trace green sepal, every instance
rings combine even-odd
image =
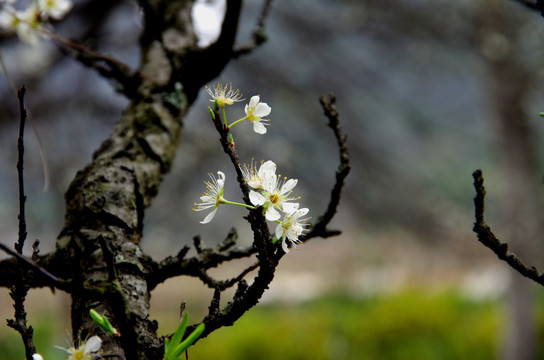
[[[211,107],[208,106],[208,109],[212,120],[215,120],[215,114]]]

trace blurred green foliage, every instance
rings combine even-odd
[[[501,300],[469,300],[453,292],[432,293],[418,290],[409,290],[398,293],[378,295],[355,300],[346,296],[331,296],[304,303],[288,305],[259,305],[239,320],[233,327],[220,329],[209,337],[201,340],[189,350],[189,358],[198,360],[219,359],[253,360],[279,359],[288,360],[397,359],[495,359],[498,355],[504,331],[504,311]],[[30,319],[35,329],[37,347],[47,360],[65,359],[65,354],[52,345],[65,346],[64,331],[51,315],[39,314]],[[22,345],[17,333],[6,328],[0,334],[0,352],[2,359],[23,359]],[[544,335],[544,301],[538,311],[539,337]],[[540,341],[540,353],[544,355],[544,341]]]
[[[234,327],[221,330],[208,339],[204,339],[190,350],[190,356],[194,359],[282,359],[286,360],[365,359],[495,359],[498,352],[498,337],[500,333],[499,306],[498,302],[478,302],[466,300],[455,294],[442,294],[434,296],[414,291],[391,295],[383,295],[357,300],[341,297],[332,297],[294,306],[283,307],[273,306],[261,306],[242,318]]]

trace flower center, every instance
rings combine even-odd
[[[76,351],[73,355],[73,359],[76,360],[84,360],[85,358],[85,354],[80,350],[76,350]]]
[[[277,194],[271,194],[270,199],[270,201],[272,205],[276,205],[279,202],[280,198]]]

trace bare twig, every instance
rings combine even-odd
[[[236,58],[242,55],[245,55],[252,52],[256,48],[262,44],[267,41],[267,36],[265,32],[265,21],[268,16],[272,0],[264,0],[262,6],[261,11],[256,23],[255,29],[253,30],[251,42],[245,45],[239,47],[233,50],[233,58]]]
[[[224,123],[219,112],[219,108],[216,103],[213,110],[214,115],[212,119],[217,130],[220,135],[220,139],[219,139],[224,151],[228,156],[234,166],[237,176],[237,180],[239,184],[241,190],[243,194],[243,198],[246,204],[251,204],[249,198],[249,188],[245,180],[241,169],[240,164],[239,158],[235,147],[235,143],[233,139],[229,139],[229,129]]]
[[[494,252],[498,258],[504,261],[522,275],[544,286],[544,274],[539,271],[534,267],[529,267],[523,263],[519,257],[508,250],[508,244],[500,241],[493,233],[490,228],[486,223],[484,218],[485,200],[486,191],[483,185],[484,180],[481,169],[473,172],[474,183],[474,187],[476,191],[476,195],[474,199],[475,209],[475,222],[473,230],[477,235],[480,242]]]
[[[116,88],[119,92],[124,94],[130,98],[134,95],[139,84],[144,79],[144,75],[133,70],[127,65],[105,54],[95,51],[75,42],[59,36],[53,32],[42,30],[55,41],[63,51],[70,54],[84,65],[94,69],[101,75],[106,78],[114,80],[118,82],[120,86]],[[152,79],[145,79],[150,81]]]
[[[65,281],[58,278],[39,265],[39,264],[12,250],[4,244],[0,243],[0,250],[2,250],[8,254],[14,256],[18,262],[22,262],[34,269],[44,276],[48,279],[47,285],[56,287],[62,290],[68,290],[70,285],[69,283]]]
[[[33,340],[33,330],[32,326],[27,326],[27,317],[24,304],[30,285],[25,281],[26,267],[20,267],[17,280],[11,288],[10,295],[14,302],[15,318],[7,321],[7,325],[17,331],[21,336],[25,349],[25,355],[27,360],[31,360],[36,351]],[[17,166],[19,194],[19,208],[18,223],[19,227],[18,240],[15,245],[16,253],[22,257],[22,253],[27,234],[26,230],[25,209],[25,205],[26,197],[24,193],[23,169],[24,143],[24,130],[27,113],[24,104],[24,98],[26,90],[24,85],[17,93],[19,103],[20,119],[18,142],[18,155]]]
[[[27,234],[26,228],[25,211],[25,207],[26,197],[24,191],[24,178],[23,174],[24,170],[24,131],[27,114],[24,104],[24,97],[27,89],[23,86],[18,92],[17,95],[19,102],[19,110],[20,114],[18,143],[18,154],[17,165],[19,196],[19,206],[18,225],[19,223],[18,241],[15,246],[15,250],[20,254],[22,253]]]
[[[350,171],[351,167],[347,145],[347,136],[342,133],[339,116],[335,106],[336,97],[330,93],[328,101],[325,96],[320,96],[320,102],[325,114],[329,121],[328,125],[333,131],[339,150],[340,163],[336,172],[336,181],[331,192],[330,200],[327,208],[325,212],[312,227],[311,231],[306,234],[301,240],[306,241],[314,237],[320,237],[324,238],[339,235],[341,231],[335,230],[330,230],[326,228],[336,213],[340,201],[341,195],[345,180]]]

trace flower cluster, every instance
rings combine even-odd
[[[0,2],[0,28],[8,32],[13,32],[17,34],[19,39],[30,44],[35,44],[43,31],[44,24],[50,19],[58,20],[63,18],[71,9],[73,5],[70,0],[42,0],[32,1],[30,5],[26,8],[21,10],[15,8],[14,5],[15,0],[5,0]]]
[[[253,162],[249,167],[244,164],[242,173],[246,182],[252,189],[249,194],[250,202],[256,206],[262,206],[264,210],[266,219],[277,223],[275,231],[275,235],[277,239],[282,241],[282,249],[287,253],[289,252],[286,240],[288,240],[295,246],[300,241],[299,237],[306,230],[308,218],[300,218],[308,213],[309,209],[305,208],[299,209],[299,203],[291,201],[300,199],[300,197],[291,197],[292,190],[298,183],[297,179],[282,179],[280,175],[276,175],[276,164],[270,160],[262,163],[258,170],[253,166]],[[280,220],[282,212],[284,218]]]
[[[249,166],[244,164],[241,170],[247,184],[252,189],[249,194],[250,201],[253,206],[234,202],[227,200],[223,197],[225,180],[225,173],[217,171],[218,178],[210,174],[211,181],[205,182],[207,188],[200,199],[202,203],[195,203],[194,211],[200,211],[212,208],[212,211],[199,223],[206,224],[212,220],[221,204],[227,204],[240,206],[252,209],[262,206],[266,219],[277,223],[275,234],[278,241],[282,240],[282,247],[285,252],[289,252],[286,239],[296,246],[299,241],[299,237],[306,230],[308,218],[300,218],[308,213],[308,208],[299,209],[299,204],[291,201],[301,199],[297,197],[291,197],[292,190],[299,180],[282,178],[276,174],[276,164],[270,160],[262,163],[258,169],[254,166],[253,161]]]
[[[247,185],[251,189],[249,193],[249,201],[252,205],[233,202],[224,198],[225,173],[217,171],[217,179],[213,174],[209,174],[211,181],[205,182],[206,190],[200,198],[201,203],[194,203],[193,211],[212,210],[200,223],[204,224],[209,223],[215,215],[220,205],[227,204],[241,206],[253,210],[262,207],[265,219],[276,223],[275,238],[274,242],[281,241],[284,252],[289,252],[289,242],[294,246],[300,242],[299,238],[304,232],[308,226],[308,218],[302,218],[309,212],[308,208],[299,208],[299,203],[295,201],[301,198],[291,196],[293,189],[297,184],[299,180],[283,178],[276,174],[276,164],[271,160],[261,163],[258,168],[252,159],[251,165],[240,165],[239,169]],[[253,125],[253,130],[260,135],[267,132],[265,125],[269,125],[269,120],[262,118],[269,115],[271,111],[271,107],[260,101],[260,95],[251,96],[249,103],[244,106],[245,116],[227,125],[225,107],[244,100],[238,89],[234,90],[231,84],[225,85],[219,83],[211,89],[206,87],[208,93],[211,97],[211,101],[221,109],[225,128],[228,132],[234,125],[246,120],[250,121]],[[229,134],[229,141],[233,141],[232,134]]]

